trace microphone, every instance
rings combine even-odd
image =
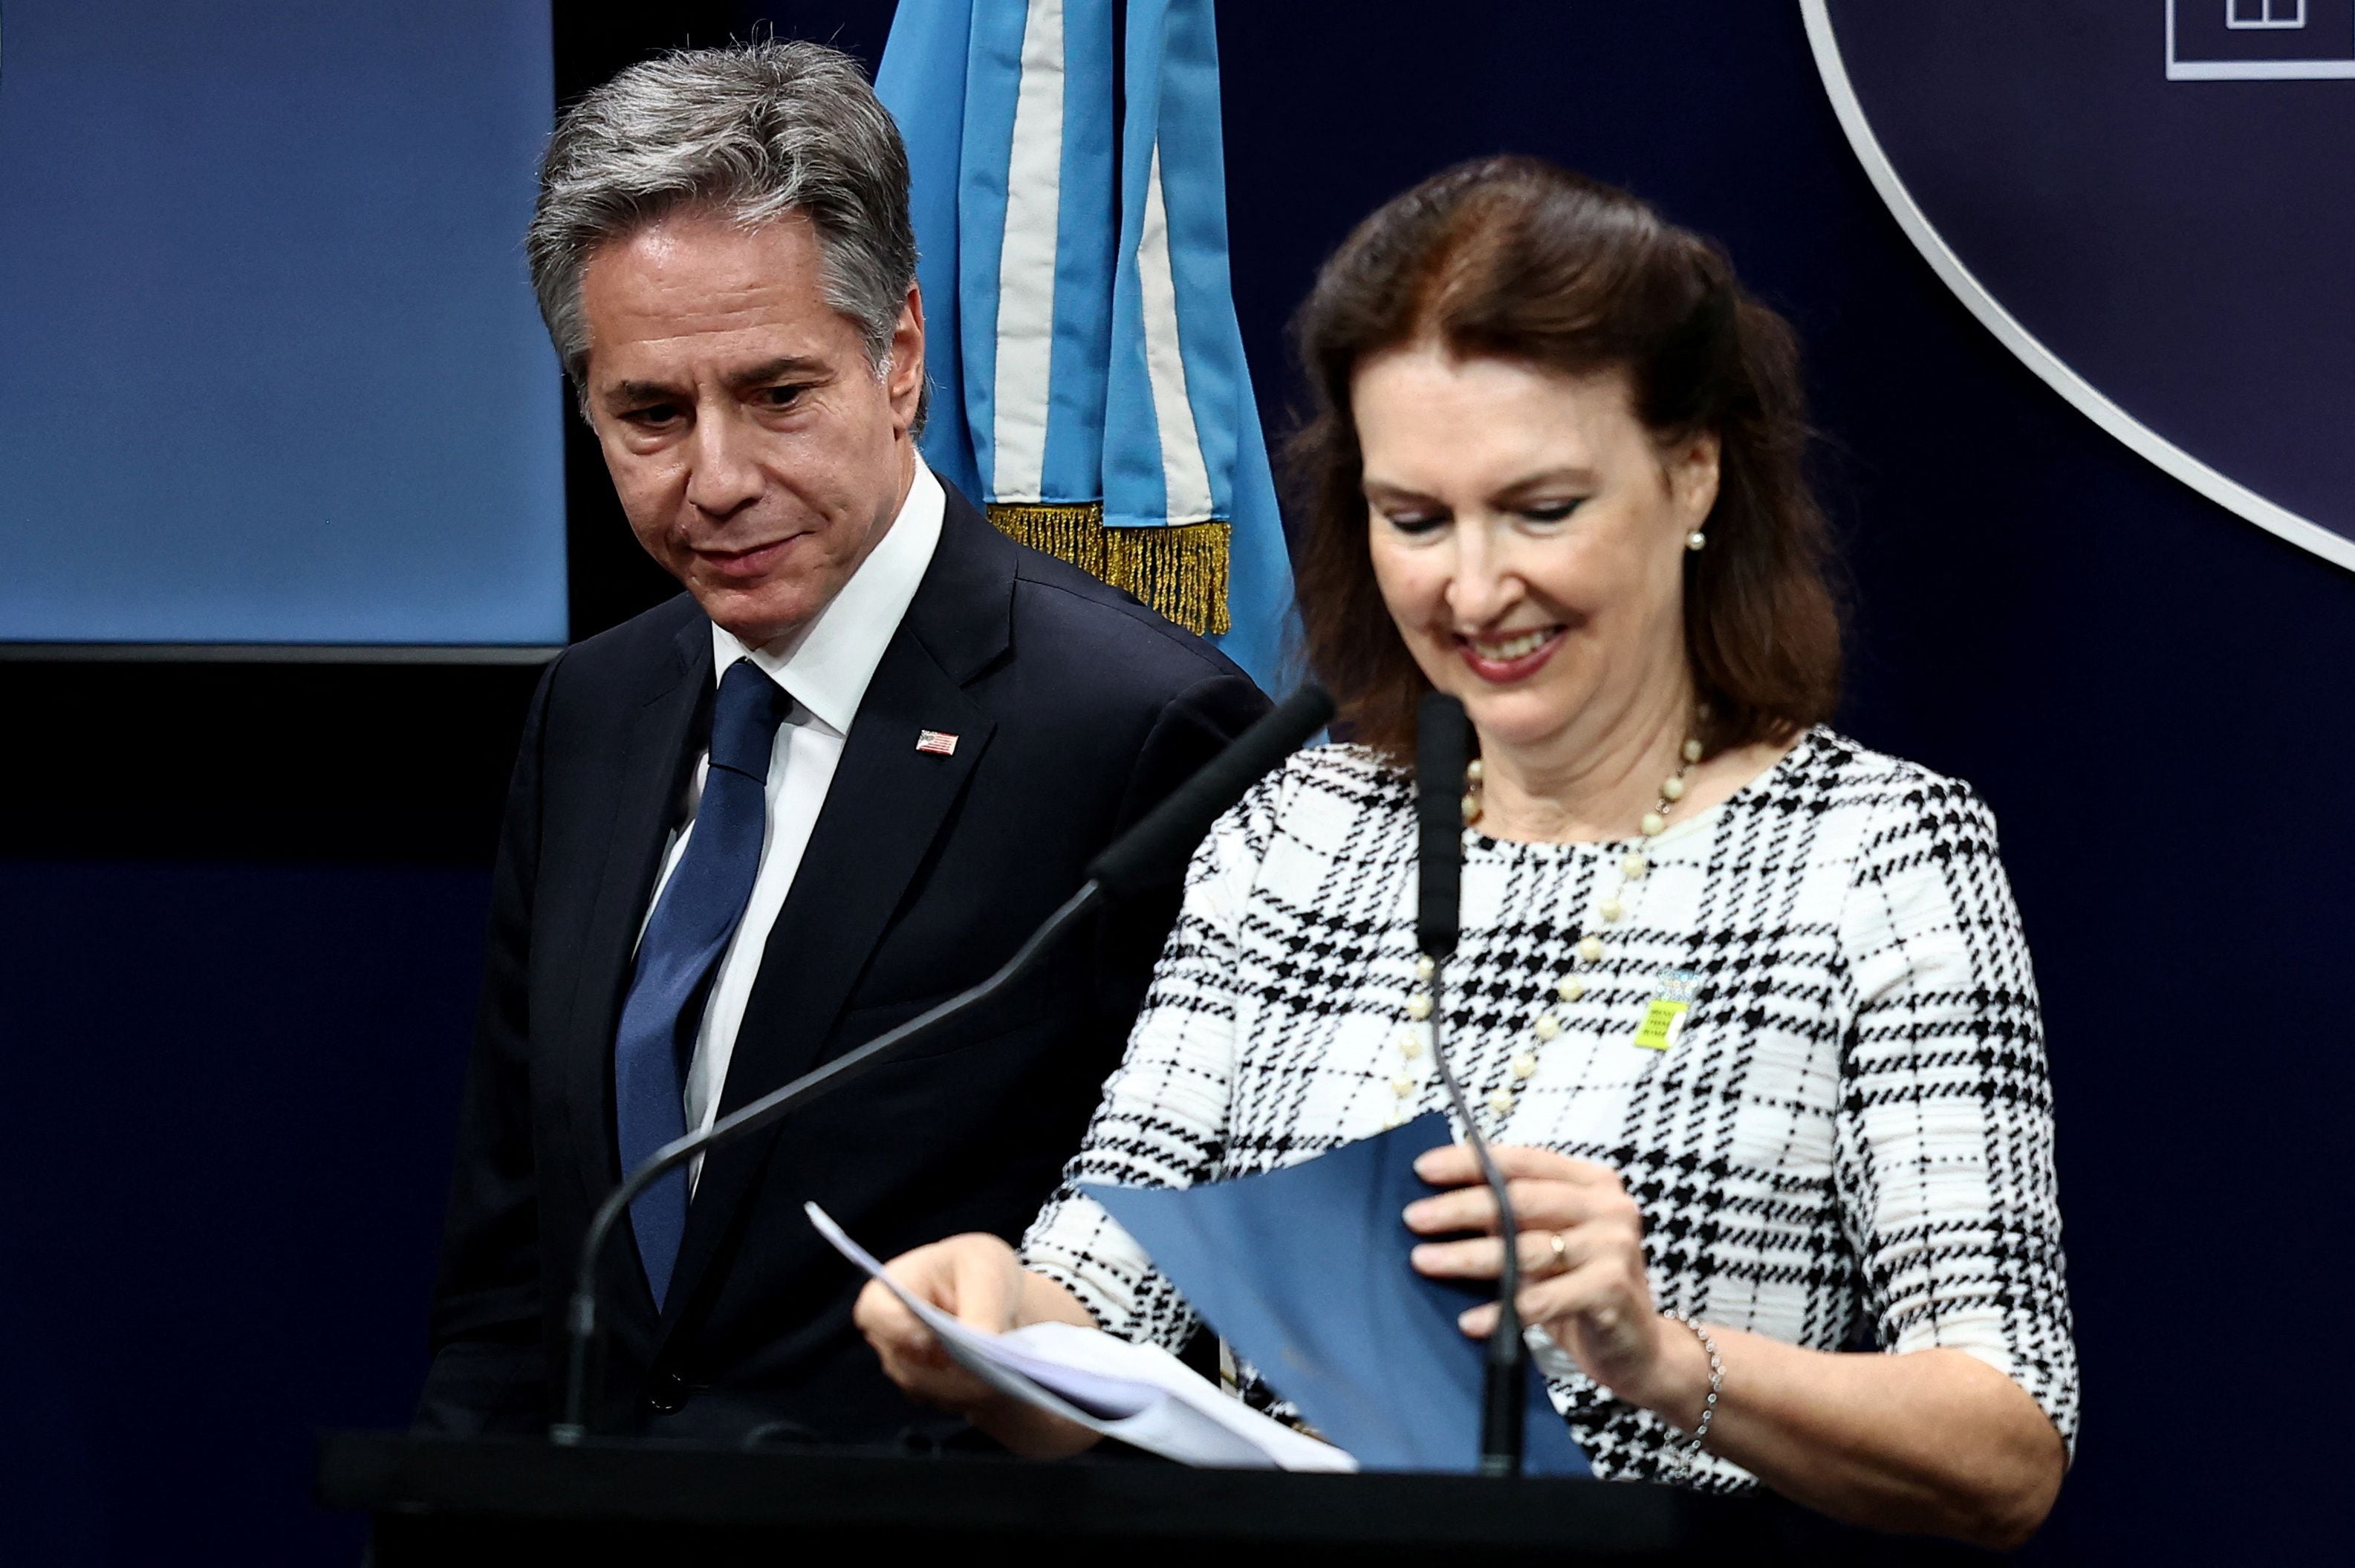
[[[1499,1209],[1498,1234],[1503,1247],[1497,1325],[1488,1339],[1484,1386],[1480,1474],[1515,1477],[1521,1474],[1527,1402],[1526,1351],[1517,1308],[1519,1273],[1517,1227],[1505,1179],[1494,1160],[1444,1050],[1444,968],[1459,942],[1464,781],[1470,751],[1469,723],[1461,701],[1435,690],[1423,697],[1417,711],[1416,775],[1418,833],[1418,894],[1416,930],[1418,948],[1433,966],[1429,980],[1433,1054],[1441,1080]]]
[[[1453,955],[1460,935],[1461,847],[1465,822],[1464,792],[1470,751],[1470,731],[1465,711],[1459,700],[1434,690],[1422,698],[1417,713],[1416,767],[1418,839],[1418,892],[1416,932],[1419,951],[1439,964]]]
[[[698,1130],[668,1143],[623,1179],[598,1209],[583,1238],[567,1317],[567,1371],[562,1419],[550,1425],[549,1440],[559,1445],[575,1445],[590,1436],[589,1416],[601,1368],[597,1269],[613,1234],[634,1200],[660,1178],[699,1156],[751,1133],[882,1066],[912,1042],[993,997],[1026,975],[1078,921],[1102,902],[1120,903],[1180,877],[1193,851],[1210,828],[1259,779],[1327,725],[1335,711],[1325,691],[1310,684],[1258,720],[1098,855],[1088,866],[1085,883],[1045,921],[999,969],[976,985]]]

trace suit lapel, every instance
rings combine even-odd
[[[952,489],[941,542],[915,599],[863,696],[820,815],[767,944],[728,1067],[720,1112],[730,1113],[815,1066],[855,987],[988,744],[994,725],[961,685],[1007,647],[1013,575],[1012,556],[992,548],[1003,539]],[[773,1127],[714,1154],[706,1163],[694,1198],[665,1314],[666,1331],[690,1303],[778,1135]],[[957,736],[952,755],[917,749],[927,730]]]
[[[709,623],[693,614],[674,640],[675,662],[648,683],[639,704],[629,717],[594,907],[577,955],[576,982],[561,1057],[567,1077],[563,1104],[571,1125],[570,1139],[586,1191],[600,1200],[621,1179],[612,1127],[613,1041],[629,978],[635,940],[664,847],[693,761],[691,740],[713,689]],[[653,1305],[641,1271],[630,1268],[648,1312]]]

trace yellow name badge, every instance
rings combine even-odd
[[[1695,994],[1700,976],[1688,970],[1666,970],[1657,977],[1656,997],[1648,1003],[1646,1012],[1634,1040],[1636,1047],[1664,1052],[1673,1048],[1681,1033]]]

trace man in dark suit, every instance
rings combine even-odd
[[[921,464],[924,331],[898,133],[847,58],[804,43],[677,54],[629,70],[567,112],[549,151],[529,247],[542,307],[638,538],[687,588],[679,599],[566,651],[543,678],[524,733],[496,871],[486,991],[464,1106],[420,1425],[441,1431],[527,1430],[549,1420],[562,1309],[589,1217],[630,1164],[985,976],[1081,882],[1087,860],[1265,708],[1255,687],[1216,651],[1082,573],[1010,542]],[[1176,906],[1176,890],[1066,943],[1035,977],[905,1060],[661,1183],[637,1202],[605,1265],[611,1345],[602,1428],[735,1440],[761,1432],[872,1441],[920,1424],[849,1325],[858,1280],[810,1229],[800,1206],[814,1198],[882,1256],[960,1231],[1017,1233],[1053,1184],[1117,1056]]]

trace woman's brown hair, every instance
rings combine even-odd
[[[1287,445],[1287,465],[1307,509],[1297,590],[1310,668],[1335,697],[1350,736],[1405,763],[1412,753],[1415,705],[1430,686],[1399,635],[1374,580],[1350,387],[1357,368],[1372,355],[1432,339],[1457,357],[1505,358],[1577,376],[1621,369],[1630,379],[1636,417],[1663,442],[1706,431],[1721,439],[1720,484],[1702,550],[1686,556],[1685,642],[1700,695],[1710,707],[1700,735],[1708,751],[1788,735],[1831,716],[1840,673],[1840,623],[1826,576],[1827,528],[1801,469],[1807,433],[1796,339],[1785,322],[1742,290],[1722,251],[1628,194],[1532,157],[1495,157],[1455,165],[1387,203],[1359,226],[1325,266],[1294,327],[1313,398],[1312,417]]]

